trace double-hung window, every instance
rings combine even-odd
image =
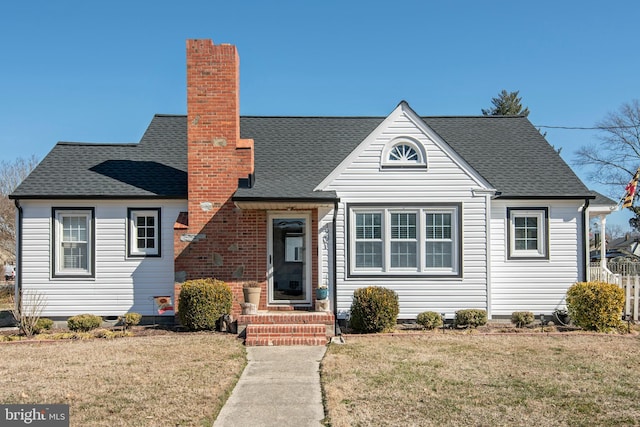
[[[548,226],[548,208],[507,208],[508,230],[508,246],[509,250],[508,255],[508,259],[548,259],[548,238],[547,234]]]
[[[128,256],[133,257],[145,256],[147,257],[160,256],[160,208],[128,208],[128,221],[129,225],[128,234]]]
[[[418,264],[418,246],[417,213],[413,212],[389,212],[390,222],[390,266],[393,268],[416,268]]]
[[[447,205],[404,207],[377,207],[353,205],[348,206],[348,227],[349,275],[353,277],[364,276],[392,275],[401,276],[459,276],[461,272],[461,237],[460,204]]]
[[[52,227],[53,233],[52,246],[52,277],[94,277],[94,208],[52,208]]]
[[[454,216],[452,212],[448,211],[426,212],[426,262],[427,268],[438,269],[447,269],[453,267],[454,253],[454,243],[453,239],[454,233],[452,221]]]
[[[381,269],[383,264],[382,243],[382,212],[373,212],[361,211],[355,217],[356,221],[355,226],[355,264],[357,269],[370,269],[377,270]]]

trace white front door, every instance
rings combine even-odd
[[[268,303],[274,305],[278,304],[295,305],[311,305],[311,299],[311,216],[309,212],[273,212],[268,214],[268,291]]]

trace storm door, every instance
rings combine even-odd
[[[269,304],[309,305],[311,301],[311,255],[310,214],[306,212],[287,212],[285,213],[271,213],[268,217],[269,230],[268,255],[269,287],[268,291]]]

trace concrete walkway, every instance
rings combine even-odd
[[[324,417],[319,374],[319,364],[326,350],[326,346],[277,346],[273,347],[247,347],[248,363],[231,395],[215,421],[214,427],[255,426],[321,426],[321,421]]]

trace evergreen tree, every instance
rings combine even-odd
[[[519,91],[509,92],[503,89],[498,96],[499,97],[492,98],[493,107],[489,109],[482,109],[482,114],[486,116],[491,115],[521,115],[528,116],[529,112],[528,106],[523,109],[521,102],[521,97],[518,97]]]

